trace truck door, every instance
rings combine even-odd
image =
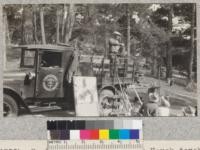
[[[36,79],[37,79],[36,84],[36,91],[35,91],[37,99],[38,98],[59,98],[63,97],[63,76],[62,59],[62,52],[54,52],[45,50],[41,52],[39,56],[38,67]]]

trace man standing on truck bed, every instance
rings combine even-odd
[[[111,68],[111,77],[115,76],[114,75],[114,73],[116,69],[116,65],[118,61],[117,58],[118,55],[119,57],[121,52],[121,55],[124,50],[124,43],[121,43],[121,33],[120,33],[116,31],[114,32],[113,33],[113,38],[112,36],[109,40],[109,56]]]

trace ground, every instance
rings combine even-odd
[[[160,90],[160,94],[163,95],[169,95],[170,97],[170,102],[171,106],[170,111],[171,116],[183,116],[183,112],[182,111],[183,107],[189,106],[189,105],[194,107],[197,106],[197,94],[194,92],[189,92],[185,90],[185,87],[177,85],[169,86],[166,81],[156,79],[152,77],[149,77],[145,76],[142,81],[143,85],[144,84],[158,83],[161,87]],[[43,117],[58,117],[56,116],[63,117],[71,117],[75,116],[75,112],[71,111],[70,111],[56,110],[58,111],[54,111],[42,112],[33,114],[34,116]],[[22,116],[27,116],[27,114],[22,112]]]
[[[148,83],[155,83],[155,82],[159,84],[161,88],[160,87],[160,91],[161,95],[168,95],[172,98],[170,98],[171,108],[171,112],[172,116],[182,116],[182,108],[189,105],[194,107],[197,106],[197,93],[193,92],[190,92],[186,90],[184,86],[182,86],[175,84],[173,86],[169,86],[167,82],[162,80],[160,80],[150,77],[144,77],[143,82]]]

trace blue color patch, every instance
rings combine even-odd
[[[139,130],[131,130],[130,133],[130,138],[133,139],[139,139]]]
[[[130,130],[124,129],[120,130],[119,131],[119,139],[130,139]]]

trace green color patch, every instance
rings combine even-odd
[[[111,129],[113,130],[109,130],[109,136],[110,134],[109,138],[112,139],[119,139],[119,131],[117,130]]]

